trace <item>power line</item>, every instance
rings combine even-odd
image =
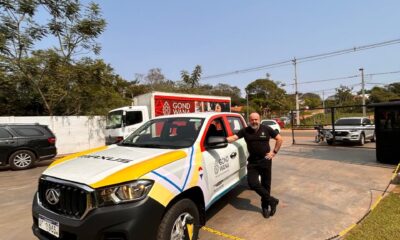
[[[320,82],[325,82],[329,81],[342,80],[356,78],[360,77],[360,74],[356,74],[358,75],[354,75],[342,77],[332,78],[319,80],[315,80],[303,82],[299,82],[297,83],[298,85],[303,84],[315,83]],[[369,77],[380,75],[384,75],[400,73],[400,69],[399,71],[386,72],[376,73],[366,74],[363,76],[371,76]],[[294,85],[294,83],[290,83],[292,84],[287,84],[290,85]]]
[[[326,92],[333,91],[339,88],[340,87],[336,87],[334,88],[324,89],[312,91],[311,92],[307,91],[306,93],[315,93]],[[361,83],[357,83],[355,84],[344,86],[347,87],[353,87],[357,86],[362,84]],[[287,93],[290,94],[295,94],[293,93]]]
[[[262,70],[267,69],[275,68],[279,67],[288,66],[292,64],[292,61],[290,60],[286,61],[284,61],[261,66],[245,69],[233,71],[225,73],[212,75],[208,76],[202,77],[202,79],[206,79],[217,78],[223,77],[236,74],[240,74],[250,72]]]
[[[296,58],[297,63],[320,60],[323,59],[336,56],[370,49],[387,46],[396,44],[400,44],[400,39],[391,40],[357,47],[330,52],[319,54],[309,56],[305,57]],[[281,67],[291,65],[293,62],[293,60],[287,60],[279,62],[263,65],[256,67],[247,68],[247,69],[236,70],[224,73],[205,76],[201,79],[207,79],[218,78],[236,74],[248,73],[249,72],[258,71],[273,68]]]
[[[365,76],[371,76],[382,75],[393,74],[400,73],[400,69],[399,71],[385,72],[379,73],[365,74]]]
[[[356,78],[360,76],[358,75],[351,75],[353,76],[342,77],[334,78],[319,80],[308,81],[304,82],[300,82],[298,83],[299,85],[302,84],[306,84],[320,82],[324,82],[338,80]],[[290,84],[288,85],[294,85],[294,83]]]

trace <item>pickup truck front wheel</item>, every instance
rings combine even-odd
[[[200,220],[198,208],[194,202],[188,199],[182,199],[173,205],[166,213],[163,218],[159,227],[158,233],[157,240],[183,240],[190,239],[194,240],[198,238],[199,228],[200,224]]]

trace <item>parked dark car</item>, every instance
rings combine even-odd
[[[34,124],[0,124],[0,165],[5,165],[9,164],[13,170],[18,170],[27,169],[33,167],[36,161],[50,159],[56,156],[57,150],[55,145],[56,141],[55,135],[52,132],[46,125]]]

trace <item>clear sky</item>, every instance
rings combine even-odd
[[[269,64],[302,57],[397,39],[400,39],[400,0],[326,0],[322,1],[310,0],[293,1],[247,0],[157,0],[136,1],[120,0],[97,0],[108,24],[106,30],[99,40],[102,46],[101,57],[114,68],[116,73],[131,81],[136,73],[146,74],[150,68],[161,68],[164,75],[170,80],[179,80],[181,70],[192,71],[197,63],[203,67],[203,77],[223,73]],[[354,75],[359,74],[359,67],[365,68],[365,74],[400,71],[400,43],[320,60],[302,63],[297,66],[299,83]],[[227,76],[220,78],[200,80],[205,84],[227,83],[236,86],[243,90],[249,83],[270,73],[272,79],[288,84],[285,88],[289,94],[293,92],[294,67],[289,66]],[[361,82],[360,78],[340,80],[309,84],[299,84],[299,92],[315,92],[326,89],[325,96],[334,94],[332,89],[341,85],[352,86]],[[383,75],[367,76],[366,82],[383,83],[400,82],[400,73]],[[356,85],[353,90],[360,90],[360,85]],[[367,89],[373,86],[367,83]]]

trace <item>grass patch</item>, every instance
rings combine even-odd
[[[395,193],[391,193],[382,200],[378,205],[359,225],[352,229],[349,233],[345,235],[345,240],[376,240],[385,239],[389,240],[394,239],[400,239],[400,188],[399,185],[396,189]]]

